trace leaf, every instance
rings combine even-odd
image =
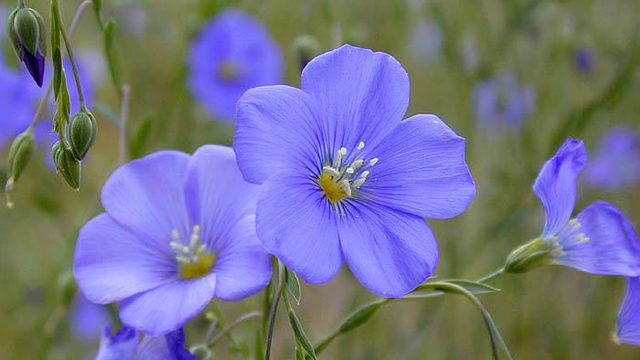
[[[103,33],[104,49],[106,59],[113,85],[115,86],[117,92],[120,97],[122,96],[122,83],[119,64],[116,50],[114,45],[116,24],[112,19],[106,22]]]
[[[461,279],[450,279],[446,280],[442,280],[437,282],[431,282],[423,284],[417,287],[414,292],[420,291],[429,290],[441,291],[447,293],[457,293],[456,291],[452,291],[446,284],[452,284],[457,285],[462,287],[473,294],[485,294],[502,291],[499,289],[494,287],[487,284],[469,280]]]
[[[63,68],[61,52],[59,47],[52,50],[52,54],[53,68],[54,68],[53,79],[54,99],[58,99],[58,95],[60,91],[60,88],[62,80],[62,76]]]
[[[312,359],[317,360],[317,357],[312,342],[310,341],[296,315],[294,310],[290,307],[288,310],[289,319],[296,339],[302,347],[312,358]]]
[[[288,292],[290,293],[296,302],[297,305],[300,305],[301,299],[301,286],[298,278],[296,274],[288,269],[285,268],[285,280]]]
[[[358,327],[367,322],[384,303],[385,302],[380,301],[376,301],[366,305],[358,309],[349,315],[345,320],[339,327],[339,331],[342,333],[348,332]]]
[[[129,144],[129,153],[131,158],[137,158],[143,155],[147,143],[150,136],[151,130],[151,125],[154,119],[150,116],[146,116],[140,123],[137,127],[133,135],[130,139]]]

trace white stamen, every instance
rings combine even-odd
[[[336,152],[332,162],[322,167],[323,172],[331,176],[333,182],[337,184],[344,193],[345,197],[350,197],[354,195],[355,191],[361,187],[366,181],[370,173],[369,168],[377,164],[379,160],[378,158],[372,158],[368,160],[364,158],[357,158],[348,165],[346,158],[348,151],[346,147],[341,147]],[[365,141],[359,141],[354,151],[361,151],[365,146]],[[342,167],[343,162],[346,164]]]
[[[369,165],[372,166],[376,165],[376,164],[379,160],[378,158],[374,158],[369,161]]]
[[[362,172],[360,176],[362,179],[366,179],[370,173],[370,171],[366,170]]]
[[[207,253],[207,249],[206,245],[200,242],[200,226],[195,225],[193,228],[188,244],[181,240],[178,230],[172,230],[172,238],[175,239],[168,244],[173,251],[176,259],[180,264],[190,264],[198,261],[198,255],[205,253]]]
[[[174,229],[171,234],[173,239],[175,240],[179,240],[180,236],[179,232],[177,231],[179,230]]]
[[[347,196],[348,197],[350,197],[352,194],[351,187],[349,182],[347,179],[343,179],[340,183],[340,186]]]
[[[357,189],[361,187],[364,183],[367,180],[364,178],[359,178],[354,181],[352,186]]]
[[[176,251],[182,251],[182,245],[177,242],[173,241],[169,244],[172,249]]]
[[[357,147],[357,150],[360,150],[364,148],[365,147],[365,143],[362,141],[360,141]]]
[[[352,167],[348,167],[346,170],[347,175],[348,174],[352,174],[354,173],[354,169]]]
[[[325,171],[331,175],[332,177],[336,177],[339,176],[339,172],[332,167],[328,166],[324,166],[323,169],[323,171]]]
[[[357,170],[359,168],[364,164],[364,160],[360,159],[358,159],[353,162],[350,167]]]

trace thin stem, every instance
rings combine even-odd
[[[270,360],[270,354],[276,315],[279,302],[281,296],[283,291],[284,283],[284,268],[281,262],[278,259],[278,285],[271,306],[269,314],[269,320],[265,350],[265,360]]]
[[[264,316],[258,311],[254,312],[248,313],[239,317],[230,324],[224,329],[220,332],[208,342],[208,346],[211,347],[215,346],[221,339],[237,326],[242,323],[248,320]]]
[[[42,115],[45,109],[53,87],[53,81],[50,81],[48,85],[44,95],[41,99],[35,114],[29,127],[32,129],[36,126]],[[91,0],[86,0],[80,4],[75,14],[71,24],[68,31],[69,37],[73,37],[77,29],[80,20],[86,8],[92,3]]]
[[[84,97],[81,85],[79,74],[70,41],[62,21],[61,15],[58,8],[57,14],[54,14],[56,22],[57,22],[66,48],[68,57],[70,61],[77,89],[80,105],[81,111],[86,109],[84,101]]]
[[[19,2],[19,6],[22,7],[26,7],[26,5],[25,0],[20,0]]]
[[[485,276],[477,280],[477,282],[482,283],[486,282],[502,275],[502,273],[503,275],[505,270],[504,267],[502,267]]]
[[[122,86],[122,91],[123,95],[122,98],[120,119],[119,140],[119,153],[118,161],[119,165],[123,165],[126,160],[126,142],[127,140],[126,135],[127,121],[129,109],[130,87],[126,84]]]

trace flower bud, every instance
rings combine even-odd
[[[550,256],[552,250],[552,245],[548,242],[541,238],[537,238],[515,249],[508,257],[504,268],[506,273],[525,273],[543,265],[547,265],[551,263]]]
[[[27,130],[15,138],[10,149],[8,162],[9,182],[16,182],[19,178],[22,172],[28,163],[33,153],[35,147],[34,136],[33,132],[31,130]]]
[[[207,360],[211,358],[211,352],[206,345],[202,344],[194,346],[190,349],[190,351],[198,360]]]
[[[308,62],[316,56],[320,51],[320,45],[316,38],[312,36],[304,34],[301,34],[296,37],[293,43],[293,48],[295,55],[299,62],[300,70],[304,69]]]
[[[84,110],[82,110],[74,116],[68,127],[68,140],[75,159],[80,160],[84,158],[91,147],[96,137],[98,128],[95,118],[92,113]]]
[[[44,56],[46,54],[47,44],[46,27],[43,19],[37,11],[31,8],[21,6],[13,11],[9,16],[7,22],[8,32],[14,50],[20,61],[24,63],[27,69],[40,88],[43,82],[44,70],[45,63]]]
[[[80,185],[81,165],[80,161],[76,160],[72,152],[66,145],[61,143],[58,141],[53,145],[52,150],[53,159],[57,170],[74,190],[79,190]]]

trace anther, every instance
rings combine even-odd
[[[357,147],[357,150],[360,150],[364,148],[365,147],[365,143],[362,141],[360,141]]]
[[[374,166],[379,160],[378,158],[374,158],[370,160],[369,163],[370,166]]]

